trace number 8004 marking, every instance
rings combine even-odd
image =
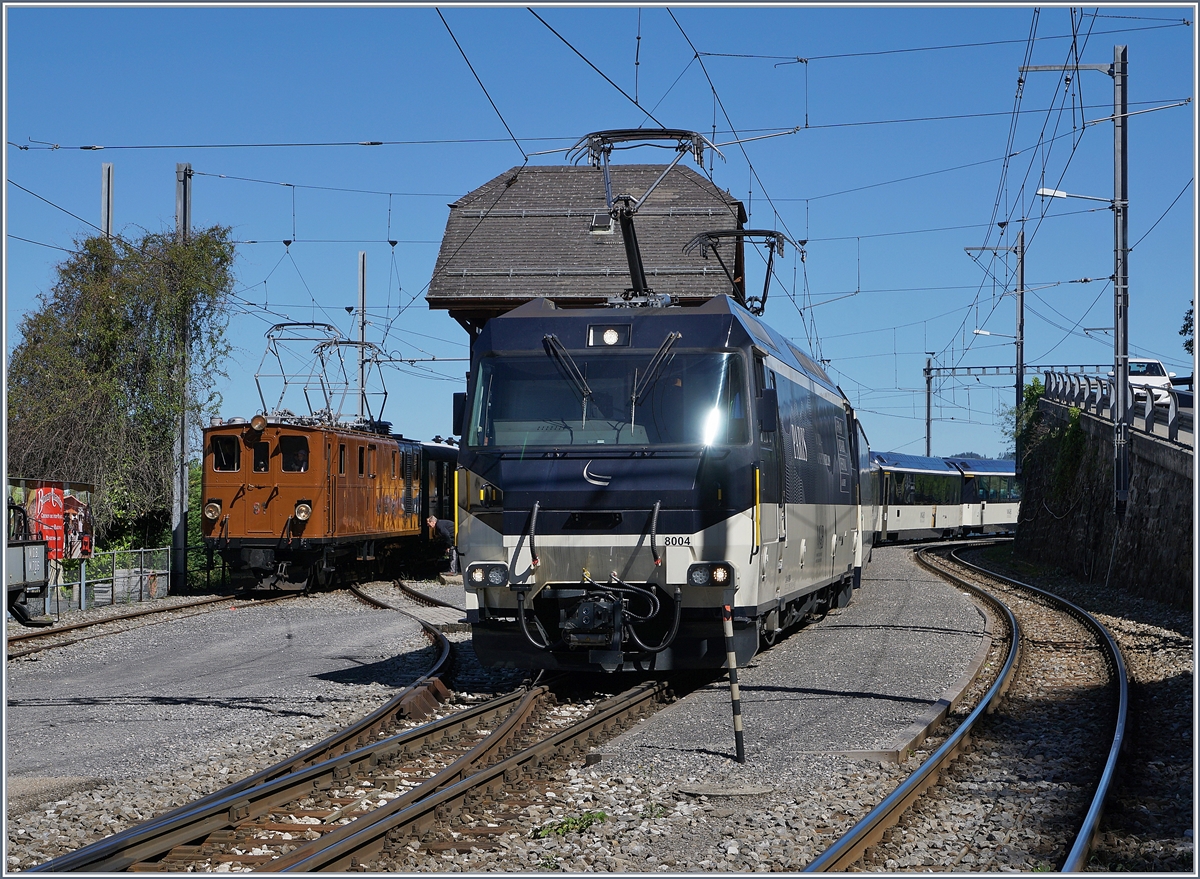
[[[668,536],[664,538],[664,546],[691,546],[691,540],[690,536],[675,536],[677,537]]]

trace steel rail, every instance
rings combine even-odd
[[[1127,672],[1119,646],[1107,629],[1091,614],[1066,599],[1039,588],[991,571],[962,559],[955,549],[951,554],[956,562],[985,576],[993,578],[1051,599],[1066,609],[1095,633],[1106,648],[1106,660],[1118,686],[1118,709],[1113,738],[1097,788],[1075,841],[1062,867],[1061,872],[1080,872],[1086,869],[1089,853],[1097,835],[1105,801],[1114,782],[1119,758],[1125,739],[1125,728],[1128,716],[1129,694]]]
[[[469,796],[483,788],[493,792],[515,782],[525,771],[532,770],[561,751],[581,749],[613,729],[623,715],[644,709],[648,702],[659,700],[666,691],[666,684],[655,682],[635,687],[584,719],[519,752],[468,775],[464,770],[486,758],[487,754],[466,755],[445,771],[421,787],[377,810],[353,821],[261,868],[265,872],[315,872],[353,869],[383,849],[389,835],[397,831],[420,834],[440,821]]]
[[[217,596],[165,607],[148,608],[66,625],[41,629],[35,632],[30,632],[7,636],[6,645],[40,639],[48,639],[63,633],[96,627],[112,622],[166,613],[233,600],[244,600],[248,595],[244,593],[236,596]],[[57,642],[13,653],[7,653],[8,658],[16,658],[54,647],[77,643],[88,639],[76,638],[65,641]],[[279,600],[290,595],[261,600],[257,603]]]
[[[26,872],[49,872],[119,870],[138,860],[162,854],[178,842],[164,849],[146,843],[168,832],[172,824],[209,808],[216,808],[231,797],[248,792],[304,769],[315,766],[362,748],[390,722],[414,709],[427,708],[438,699],[430,690],[440,688],[445,692],[439,677],[447,667],[451,651],[450,641],[434,625],[420,621],[425,633],[440,650],[430,669],[373,712],[317,744],[228,786],[142,823],[30,868]],[[119,867],[121,853],[133,846],[144,846],[137,850],[147,852]]]
[[[356,764],[377,762],[381,757],[418,749],[430,741],[440,741],[450,733],[474,726],[495,716],[523,698],[522,691],[516,691],[449,716],[371,743],[346,753],[335,754],[323,760],[250,786],[247,780],[223,789],[160,817],[29,869],[41,872],[107,872],[124,870],[133,864],[164,855],[177,845],[190,843],[211,833],[231,826],[294,799],[301,792],[310,792],[343,775]]]
[[[948,766],[968,742],[971,731],[982,716],[995,710],[1007,689],[1014,673],[1021,648],[1020,630],[1013,612],[989,594],[935,566],[923,557],[931,548],[914,550],[914,556],[920,564],[940,574],[956,581],[956,585],[969,589],[1000,610],[1007,619],[1011,635],[1009,652],[997,678],[978,705],[937,750],[927,758],[917,770],[847,832],[804,868],[804,872],[844,871],[859,859],[867,848],[879,841],[885,831],[896,823],[901,815],[925,790],[936,782],[941,771]]]
[[[414,588],[407,585],[398,579],[395,583],[397,588],[417,602],[437,606],[445,607],[465,613],[466,609],[462,607],[426,594]]]

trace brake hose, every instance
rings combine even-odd
[[[653,508],[652,516],[650,526],[650,543],[655,566],[661,566],[661,560],[658,553],[656,545],[656,536],[657,522],[661,501],[656,501]]]
[[[660,653],[672,644],[678,632],[681,616],[682,601],[680,587],[676,585],[674,595],[675,611],[671,629],[658,646],[651,647],[642,642],[632,625],[626,626],[631,639],[641,650],[651,653]]]
[[[540,561],[536,550],[534,541],[536,529],[536,522],[540,501],[535,501],[531,514],[529,532],[529,543],[532,562],[532,567],[535,568],[539,567]]]
[[[518,617],[522,631],[529,642],[534,646],[541,650],[548,650],[550,645],[548,635],[544,643],[540,643],[534,638],[530,632],[525,618],[524,595],[524,590],[517,591]],[[540,623],[537,619],[535,614],[535,624],[541,629]],[[545,635],[544,629],[541,634]]]

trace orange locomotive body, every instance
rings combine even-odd
[[[451,447],[424,443],[388,433],[383,422],[366,423],[375,430],[319,423],[312,419],[284,419],[257,415],[249,422],[236,418],[205,428],[202,491],[205,544],[222,555],[235,577],[253,577],[258,587],[294,589],[328,585],[336,572],[357,563],[372,563],[378,571],[400,562],[414,568],[440,558],[445,547],[432,543],[427,517],[451,518],[452,483],[457,451]]]

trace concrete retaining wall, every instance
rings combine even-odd
[[[1190,449],[1132,431],[1130,438],[1130,490],[1125,520],[1119,523],[1114,511],[1113,425],[1083,412],[1073,417],[1069,407],[1042,399],[1038,405],[1039,418],[1033,429],[1023,464],[1024,494],[1014,550],[1018,557],[1035,563],[1052,565],[1090,582],[1109,582],[1140,596],[1153,597],[1183,607],[1192,607],[1194,521],[1193,516],[1193,455]]]

